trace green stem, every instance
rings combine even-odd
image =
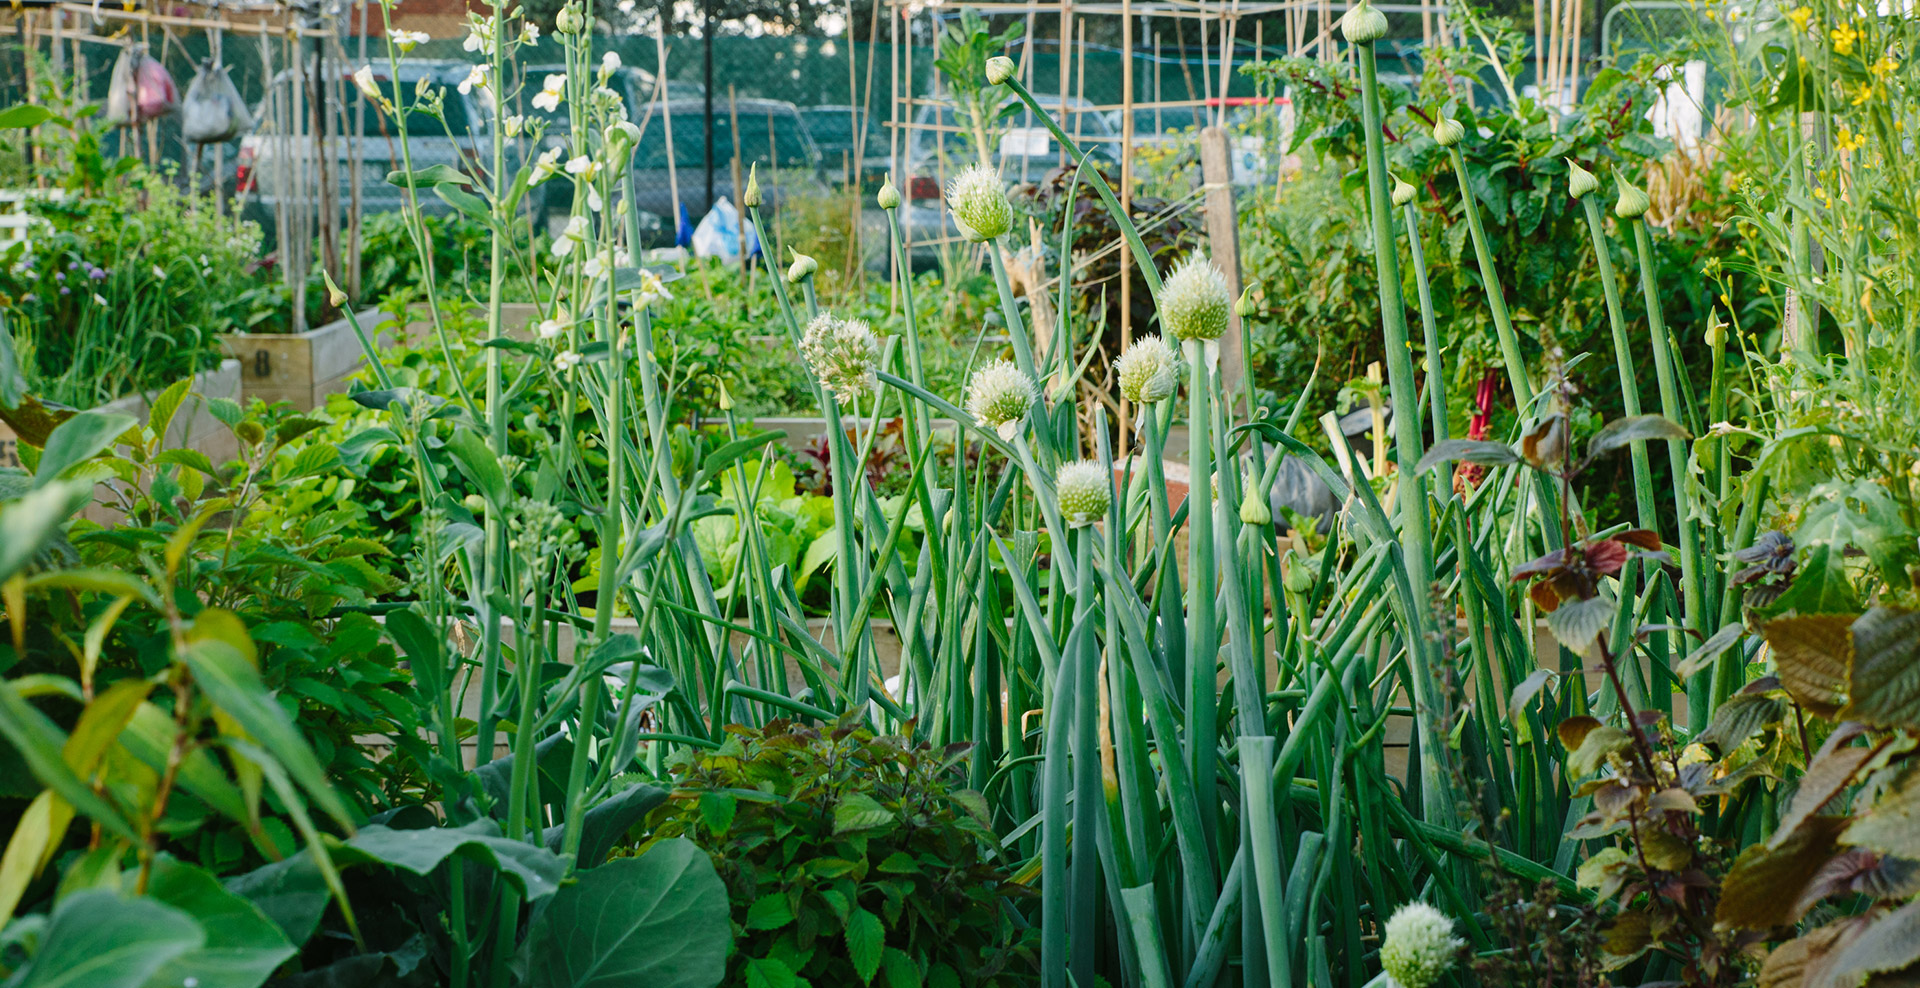
[[[1534,393],[1511,321],[1503,290],[1480,214],[1477,198],[1472,191],[1462,151],[1457,144],[1448,149],[1460,188],[1465,215],[1502,355],[1516,402],[1516,412],[1525,420],[1531,416]]]

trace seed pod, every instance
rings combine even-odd
[[[1343,37],[1351,44],[1369,44],[1385,37],[1389,31],[1386,15],[1363,0],[1343,14],[1340,24]]]
[[[1599,188],[1599,181],[1595,175],[1585,169],[1570,156],[1566,161],[1569,168],[1569,195],[1577,200]]]
[[[1002,85],[1015,74],[1016,66],[1012,59],[1006,56],[996,56],[989,59],[986,64],[986,75],[988,82],[992,85]]]
[[[1444,117],[1437,121],[1432,130],[1432,138],[1443,147],[1452,147],[1460,143],[1464,139],[1466,132],[1464,125],[1456,119],[1449,117]]]
[[[892,181],[890,175],[884,179],[883,184],[876,194],[876,203],[884,210],[894,210],[901,204],[901,196],[899,191]]]
[[[1062,466],[1056,476],[1056,494],[1060,513],[1070,527],[1077,528],[1092,524],[1104,518],[1110,508],[1112,499],[1112,480],[1107,471],[1096,461],[1082,460]]]
[[[1224,277],[1201,252],[1195,251],[1164,281],[1160,302],[1162,325],[1178,340],[1217,340],[1227,329],[1232,300]]]

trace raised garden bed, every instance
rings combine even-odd
[[[232,433],[206,410],[206,402],[213,398],[240,399],[242,392],[240,361],[230,358],[222,361],[220,366],[196,373],[190,393],[177,412],[166,434],[163,448],[186,448],[198,450],[217,463],[235,455],[237,448]],[[151,406],[150,395],[135,392],[100,406],[102,410],[130,415],[143,422],[147,420]],[[10,426],[0,421],[0,467],[20,468],[17,435]]]

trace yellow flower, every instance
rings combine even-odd
[[[1829,195],[1825,188],[1816,188],[1814,191],[1814,196],[1821,201],[1822,204],[1830,204],[1830,200]]]
[[[1872,98],[1875,92],[1875,85],[1869,82],[1864,82],[1860,84],[1858,92],[1851,102],[1851,105],[1858,106],[1863,104]]]
[[[1809,7],[1801,6],[1791,11],[1787,16],[1794,25],[1797,31],[1805,31],[1809,25],[1813,12]]]
[[[1883,79],[1898,69],[1900,63],[1890,56],[1883,56],[1873,63],[1870,69],[1875,76]]]
[[[1830,32],[1834,53],[1843,56],[1850,55],[1859,35],[1851,24],[1842,24]]]
[[[1837,148],[1845,153],[1863,148],[1866,143],[1866,138],[1864,134],[1856,134],[1844,126],[1838,129],[1836,144]]]

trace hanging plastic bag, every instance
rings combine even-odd
[[[718,256],[728,262],[737,262],[741,256],[741,235],[744,227],[748,237],[758,239],[750,224],[744,224],[738,210],[726,196],[720,196],[713,204],[711,209],[693,231],[692,244],[695,254],[701,257]]]
[[[134,43],[123,49],[113,67],[104,122],[112,126],[128,126],[135,125],[172,113],[178,102],[178,92],[173,80],[162,64],[150,56],[145,43]]]
[[[183,138],[197,144],[220,143],[230,141],[250,131],[253,125],[250,113],[224,67],[209,59],[202,62],[187,90],[181,105]]]

